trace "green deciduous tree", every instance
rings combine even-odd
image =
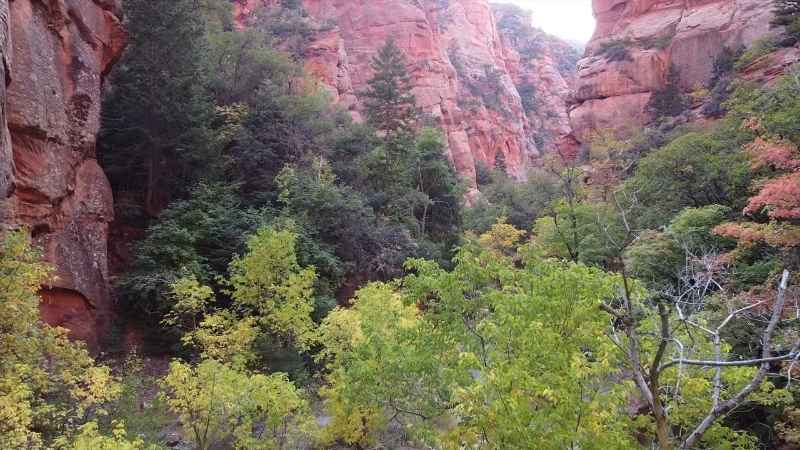
[[[32,247],[27,233],[22,231],[0,232],[0,447],[34,449],[65,448],[82,425],[104,414],[103,406],[118,396],[120,389],[108,367],[97,365],[82,344],[70,342],[65,330],[52,328],[39,322],[39,289],[51,280],[51,270],[40,262],[41,255]]]
[[[231,298],[246,316],[255,316],[268,331],[302,348],[306,346],[313,327],[311,316],[313,309],[313,288],[316,277],[315,268],[301,268],[297,260],[296,251],[296,234],[289,230],[278,230],[270,228],[262,228],[247,241],[248,252],[242,257],[236,258],[231,262],[229,280]]]
[[[228,279],[217,279],[224,287],[218,295],[210,288],[199,283],[197,278],[190,276],[176,280],[171,286],[171,310],[166,314],[162,324],[182,335],[184,344],[196,348],[203,357],[245,366],[256,358],[254,344],[260,336],[300,350],[306,350],[314,325],[311,317],[314,309],[314,288],[316,273],[313,267],[302,268],[298,263],[296,249],[297,235],[292,231],[266,227],[261,229],[247,240],[247,253],[231,260]],[[231,303],[227,308],[225,299]]]
[[[651,153],[641,160],[634,176],[626,182],[628,190],[635,195],[640,205],[648,205],[632,216],[642,228],[666,224],[668,220],[685,207],[701,207],[713,204],[726,205],[734,209],[743,209],[751,176],[746,156],[738,147],[737,137],[728,134],[728,128],[702,132],[689,132],[677,138],[662,148]]]
[[[536,220],[547,214],[551,205],[561,194],[561,184],[558,177],[544,171],[536,170],[530,172],[524,182],[512,179],[499,170],[493,170],[487,184],[480,187],[483,197],[470,207],[464,209],[464,228],[482,233],[486,231],[501,217],[505,217],[508,223],[519,229],[530,229]]]
[[[496,245],[512,245],[514,241],[498,228],[499,236],[485,236],[484,243],[495,242],[488,248],[469,246],[459,253],[452,273],[431,262],[419,260],[408,263],[415,274],[404,279],[401,287],[383,284],[371,285],[360,291],[351,309],[336,310],[321,325],[320,341],[326,346],[321,356],[328,362],[330,387],[323,392],[334,419],[326,432],[347,442],[365,445],[375,440],[388,425],[399,424],[414,437],[439,448],[570,448],[636,448],[626,430],[621,389],[608,389],[603,380],[615,370],[614,346],[602,335],[604,320],[596,312],[601,300],[614,292],[615,277],[581,266],[532,259],[523,267],[515,266],[512,258],[496,251]]]
[[[163,396],[172,411],[178,415],[189,437],[199,450],[209,450],[231,441],[237,449],[274,450],[300,448],[299,443],[311,429],[313,423],[304,394],[293,385],[284,374],[261,375],[234,369],[214,360],[205,360],[195,367],[179,362],[172,362],[168,375],[163,380]]]
[[[246,237],[270,219],[268,211],[260,211],[246,207],[237,196],[234,188],[217,184],[201,183],[192,189],[189,199],[174,202],[161,213],[160,219],[148,228],[146,237],[133,245],[133,257],[127,273],[117,282],[127,307],[133,311],[142,312],[145,319],[159,321],[170,309],[169,297],[172,283],[183,277],[192,276],[206,284],[215,284],[218,277],[226,275],[229,264],[235,254],[244,250]]]
[[[119,423],[114,424],[114,429],[110,436],[101,434],[98,425],[94,421],[80,427],[78,436],[68,445],[71,450],[157,450],[160,448],[155,445],[145,445],[144,441],[139,438],[131,440],[127,439],[124,425]]]

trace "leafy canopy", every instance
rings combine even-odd
[[[82,426],[105,414],[104,406],[119,395],[120,388],[108,367],[97,364],[82,344],[71,342],[63,329],[52,328],[39,321],[39,289],[51,280],[51,270],[40,262],[41,256],[32,246],[27,232],[23,231],[0,232],[0,447],[37,449],[54,448],[66,448]]]

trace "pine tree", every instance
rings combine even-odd
[[[129,0],[126,4],[130,37],[128,49],[112,77],[113,90],[105,102],[99,154],[116,192],[132,194],[147,215],[154,216],[175,193],[191,185],[200,165],[207,174],[207,162],[215,159],[204,153],[209,150],[208,126],[214,107],[206,93],[203,61],[207,53],[205,14],[199,13],[196,0]]]
[[[389,39],[372,60],[371,66],[374,71],[374,75],[368,82],[369,87],[364,94],[367,99],[365,103],[368,120],[377,129],[388,134],[394,134],[410,131],[413,127],[416,120],[415,98],[411,91],[411,80],[406,68],[405,57],[392,39]]]

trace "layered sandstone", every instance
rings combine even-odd
[[[578,138],[585,141],[598,129],[630,130],[654,119],[647,107],[652,93],[664,87],[670,67],[674,66],[679,73],[681,87],[688,92],[705,86],[711,78],[714,62],[726,47],[733,50],[751,45],[757,40],[778,32],[770,27],[772,0],[594,0],[593,5],[598,24],[595,33],[587,48],[587,56],[579,62],[575,87],[574,106],[570,114],[572,125]],[[627,49],[627,57],[613,61],[601,50],[609,45]]]
[[[0,224],[10,221],[11,217],[10,198],[13,192],[13,159],[7,123],[7,117],[6,94],[7,86],[10,81],[10,74],[8,69],[10,58],[10,38],[9,7],[8,0],[0,0],[0,76],[0,123]]]
[[[493,167],[502,158],[508,173],[521,179],[543,152],[555,147],[555,142],[570,132],[566,114],[567,82],[551,57],[547,46],[556,41],[532,29],[529,16],[522,17],[524,29],[502,29],[497,25],[505,16],[521,12],[503,8],[495,10],[488,0],[303,0],[303,7],[319,29],[303,54],[306,68],[340,105],[348,109],[357,120],[362,120],[362,96],[372,75],[371,60],[388,39],[393,39],[405,55],[417,102],[427,121],[440,126],[446,134],[450,159],[459,173],[474,186],[477,164]],[[535,55],[519,51],[524,40],[541,38],[543,50]],[[238,13],[245,15],[256,5],[264,3],[275,8],[275,1],[237,0]],[[542,104],[541,110],[533,111],[526,106],[535,103]],[[521,32],[525,37],[514,37]]]
[[[125,42],[125,33],[120,23],[119,0],[14,0],[9,4],[1,0],[0,15],[4,32],[0,32],[0,45],[4,49],[3,58],[8,84],[0,130],[0,197],[4,197],[0,219],[5,226],[28,226],[37,244],[43,248],[46,259],[56,268],[56,279],[43,290],[42,316],[51,324],[66,327],[94,348],[109,324],[110,306],[108,287],[107,248],[108,223],[113,219],[112,195],[109,183],[96,160],[95,145],[100,123],[101,92],[104,76],[121,53]]]

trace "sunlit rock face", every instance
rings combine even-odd
[[[586,57],[579,62],[575,90],[574,104],[570,116],[576,136],[585,142],[595,130],[608,128],[616,130],[633,129],[652,120],[646,106],[652,93],[664,86],[670,66],[674,66],[680,75],[681,87],[688,92],[706,85],[711,77],[715,59],[726,48],[737,49],[778,31],[770,28],[772,0],[593,0],[593,6],[598,26],[587,48]],[[611,61],[597,51],[612,41],[625,41],[629,57],[620,61]]]
[[[7,226],[25,226],[30,229],[37,244],[43,248],[45,257],[56,269],[56,279],[43,290],[43,316],[50,324],[69,327],[75,337],[83,339],[94,349],[109,326],[110,305],[108,288],[107,247],[108,224],[113,218],[113,199],[109,183],[96,160],[95,145],[100,123],[101,89],[104,77],[122,52],[126,36],[120,21],[118,0],[14,0],[10,4],[4,0],[0,4],[0,48],[3,52],[3,68],[8,84],[3,96],[5,105],[0,120],[0,191],[1,204],[0,223]]]
[[[446,135],[450,158],[457,171],[475,188],[476,165],[482,164],[492,168],[501,155],[508,173],[523,179],[529,167],[535,165],[544,151],[555,148],[555,141],[570,133],[566,110],[568,72],[559,71],[551,54],[551,46],[559,53],[570,51],[568,45],[533,29],[528,16],[518,10],[490,5],[488,0],[303,0],[303,6],[313,21],[322,25],[304,52],[306,70],[316,77],[337,103],[349,110],[358,121],[363,119],[362,95],[372,74],[371,59],[390,37],[406,55],[418,105],[428,121],[441,127]],[[510,29],[499,26],[504,17],[523,14],[524,27]],[[535,54],[524,54],[517,45],[529,44],[525,39],[540,40],[541,51]],[[238,0],[236,4],[240,14],[246,15],[259,1]],[[535,102],[543,104],[541,112],[526,111],[526,106]],[[544,123],[543,115],[552,113],[557,120]]]

